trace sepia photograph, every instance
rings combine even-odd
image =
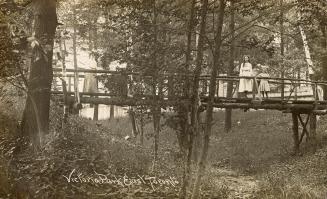
[[[0,0],[0,199],[327,199],[327,0]]]

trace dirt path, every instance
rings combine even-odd
[[[212,183],[221,191],[226,193],[230,199],[241,198],[251,198],[256,191],[258,191],[259,187],[259,180],[252,176],[246,175],[242,175],[234,171],[228,169],[222,168],[212,168],[211,167],[209,176],[211,176],[213,180]]]

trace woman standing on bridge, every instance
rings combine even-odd
[[[266,98],[268,98],[268,92],[270,92],[270,88],[269,84],[268,79],[260,79],[259,91],[261,92],[263,98],[264,98],[266,94]],[[258,77],[269,78],[268,69],[267,71],[268,67],[267,66],[259,65],[259,69],[260,67],[262,71],[258,76]]]
[[[239,87],[238,92],[240,93],[244,93],[244,97],[247,98],[248,91],[249,92],[251,92],[253,88],[253,81],[252,79],[244,78],[240,78],[239,83]],[[239,76],[248,77],[254,76],[253,75],[252,65],[249,61],[249,56],[245,55],[247,56],[244,56],[243,62],[240,67],[240,71]]]

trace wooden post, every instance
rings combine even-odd
[[[216,96],[219,97],[220,97],[219,94],[219,82],[220,84],[219,80],[217,81],[215,80],[217,85],[216,90]]]
[[[114,110],[115,106],[114,105],[110,105],[110,113],[109,120],[113,120],[115,116],[113,115],[115,115],[115,111]]]
[[[61,77],[62,83],[63,95],[64,107],[63,120],[62,124],[62,128],[64,128],[66,123],[67,123],[68,113],[69,109],[68,111],[69,107],[68,108],[67,92],[66,84],[65,80],[62,78]]]
[[[299,83],[297,82],[295,82],[294,93],[294,97],[295,101],[298,100],[298,89]]]
[[[132,126],[132,133],[134,137],[138,137],[137,136],[139,133],[137,126],[136,120],[135,113],[132,107],[131,109],[130,107],[129,114]]]
[[[99,109],[99,105],[98,104],[94,104],[94,110],[93,119],[94,121],[98,121],[98,117],[99,113],[98,115]],[[97,96],[94,97],[97,98]]]
[[[256,79],[257,78],[253,77],[253,81],[252,90],[252,100],[255,100],[255,96],[256,94],[255,89],[257,88],[256,85]]]
[[[314,101],[315,106],[316,106],[318,102],[317,87],[317,83],[314,83],[313,87],[312,85],[313,89]]]
[[[94,104],[94,110],[93,119],[94,121],[98,121],[98,117],[99,113],[98,114],[99,110],[99,105],[98,104]],[[98,80],[96,77],[96,82],[97,80],[96,85],[98,91]],[[99,96],[94,96],[96,98]]]
[[[310,116],[310,123],[309,136],[307,141],[311,144],[311,145],[315,150],[316,144],[316,134],[317,120],[317,116],[313,113],[311,113]]]
[[[71,83],[71,77],[69,75],[68,80],[68,92],[71,92],[71,88],[72,84],[71,86],[72,81]]]
[[[300,145],[299,138],[298,123],[298,113],[294,112],[292,112],[293,128],[292,127],[293,131],[293,135],[294,147],[294,154],[297,154],[299,151],[299,143]]]

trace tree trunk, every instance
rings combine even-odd
[[[198,41],[197,54],[195,72],[194,70],[194,75],[192,92],[191,115],[191,130],[193,134],[191,136],[192,139],[194,135],[194,133],[198,134],[198,117],[197,119],[199,104],[199,83],[202,67],[203,62],[204,46],[204,39],[206,32],[206,21],[208,6],[208,0],[202,0],[201,18],[200,27],[200,31]]]
[[[137,125],[135,112],[133,108],[130,108],[129,111],[129,116],[131,121],[132,127],[132,135],[135,137],[137,137],[138,133],[139,135],[138,127]]]
[[[24,135],[29,136],[33,145],[37,147],[42,144],[42,137],[49,132],[49,120],[50,98],[51,85],[53,77],[52,61],[53,51],[53,45],[56,27],[57,25],[56,2],[53,0],[34,0],[31,5],[34,10],[34,25],[33,29],[35,34],[36,43],[32,51],[32,55],[28,87],[28,95],[23,116],[22,130]]]
[[[144,139],[144,126],[145,126],[144,122],[144,118],[143,107],[141,107],[140,122],[140,143],[143,147]]]
[[[230,52],[229,61],[229,65],[227,73],[227,76],[231,76],[234,68],[235,48],[235,21],[234,16],[235,18],[234,0],[231,0],[230,3],[230,7],[231,11],[230,16],[230,23],[231,41]],[[230,131],[232,127],[232,109],[227,108],[226,110],[225,117],[225,130],[227,133],[230,132]],[[233,84],[233,82],[232,81],[228,81],[227,88],[227,98],[232,98]]]
[[[76,28],[77,24],[76,13],[76,6],[74,3],[73,8],[73,37],[72,35],[73,43],[73,60],[75,72],[74,73],[74,87],[75,99],[75,103],[73,107],[73,114],[78,114],[79,112],[80,97],[79,92],[79,75],[77,71],[78,67],[77,62],[77,32]]]
[[[96,65],[96,69],[99,65],[98,61],[99,57],[99,54],[97,53],[98,45],[98,35],[97,28],[96,25],[93,29],[94,33],[93,32],[94,37],[93,39],[95,54],[94,59],[95,57]],[[97,121],[98,119],[99,106],[98,104],[94,104],[94,109],[93,120]],[[94,24],[98,23],[97,22],[97,18],[95,21],[94,19]],[[98,84],[98,82],[96,83]],[[98,87],[98,85],[96,86]]]
[[[156,0],[153,0],[153,19],[154,35],[153,33],[154,41],[154,45],[153,62],[154,70],[152,86],[152,92],[154,98],[156,96],[156,92],[158,85],[158,72],[157,55],[158,35],[158,30],[157,21],[158,15],[156,5]],[[153,167],[153,171],[157,170],[156,169],[156,165],[158,158],[159,139],[160,127],[161,109],[159,105],[154,105],[152,108],[153,119],[154,133],[154,154]],[[161,92],[160,90],[159,93]]]
[[[200,159],[198,163],[198,168],[195,181],[193,190],[192,199],[198,199],[200,194],[199,195],[199,190],[202,176],[205,170],[206,163],[209,146],[210,137],[212,125],[213,115],[213,109],[214,99],[216,87],[216,78],[219,66],[220,54],[222,29],[223,25],[224,13],[226,3],[224,0],[220,0],[219,14],[218,16],[217,31],[215,37],[215,47],[213,67],[211,73],[209,89],[209,97],[207,106],[206,119],[206,124],[203,141],[203,147],[200,155]]]
[[[183,134],[180,137],[181,147],[184,159],[184,164],[181,188],[180,190],[179,197],[182,199],[186,198],[187,188],[189,184],[189,180],[191,163],[191,157],[193,145],[193,132],[190,131],[188,117],[190,111],[189,107],[182,107],[180,113],[180,117],[182,118],[180,126],[182,130],[178,133]],[[190,70],[192,39],[192,33],[194,29],[195,12],[195,8],[196,0],[192,0],[191,5],[189,24],[188,23],[187,41],[187,48],[185,58],[186,56],[185,65],[185,71],[187,74]],[[190,81],[188,76],[186,76],[186,83],[184,87],[184,96],[189,98],[190,92]],[[187,143],[188,147],[184,148],[185,147],[183,143]]]
[[[312,75],[313,75],[313,71],[312,66],[313,68],[313,63],[311,57],[309,46],[307,40],[306,35],[301,25],[299,25],[299,30],[301,34],[302,42],[303,40],[303,46],[305,54],[305,58],[307,63],[307,67],[306,72],[309,76],[307,76],[311,79],[313,77],[309,77]]]
[[[327,81],[327,25],[323,24],[321,24],[320,26],[323,34],[322,43],[322,47],[324,50],[324,54],[323,52],[321,63],[322,61],[322,66],[323,80],[326,81]],[[327,86],[324,86],[324,100],[327,100]]]
[[[283,0],[280,0],[280,54],[283,60],[284,54],[284,15]],[[284,80],[282,80],[281,89],[281,99],[284,100],[284,88],[285,90]],[[281,73],[281,78],[284,78],[285,74],[284,67],[284,65],[282,60]]]

